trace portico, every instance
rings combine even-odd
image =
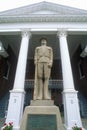
[[[75,123],[82,127],[79,110],[79,106],[77,96],[77,92],[75,91],[73,79],[72,73],[72,69],[71,66],[69,53],[67,44],[67,38],[66,36],[67,32],[64,30],[59,31],[55,31],[55,35],[57,35],[56,41],[57,39],[57,44],[61,44],[60,45],[60,49],[61,57],[62,64],[63,80],[64,84],[63,85],[63,100],[65,107],[64,105],[65,119],[65,125],[67,129],[70,129]],[[7,122],[13,121],[14,123],[14,130],[19,129],[20,123],[22,116],[23,112],[24,100],[25,93],[24,89],[25,77],[26,68],[27,60],[28,47],[30,42],[30,39],[32,39],[33,35],[32,31],[23,30],[25,31],[21,33],[23,34],[22,35],[20,48],[17,65],[16,69],[16,73],[14,83],[13,89],[10,91],[10,95],[8,111],[7,116],[6,122],[9,123]],[[49,32],[47,30],[47,32],[42,31],[42,36],[44,35],[43,32],[45,33],[52,33],[51,29]],[[73,106],[74,114],[70,114],[72,113],[72,108]],[[71,108],[71,109],[68,108],[72,107]],[[57,48],[58,49],[59,51],[59,48]],[[71,121],[70,119],[71,116]],[[50,34],[49,35],[50,38]],[[58,42],[59,39],[59,43]],[[39,34],[39,31],[38,32]],[[41,38],[41,35],[40,36]],[[16,113],[18,114],[15,114]]]
[[[17,61],[16,71],[15,73],[14,82],[11,92],[10,90],[10,95],[8,109],[6,121],[8,124],[10,121],[14,123],[14,130],[19,130],[21,120],[23,112],[25,94],[25,90],[24,86],[26,78],[27,68],[27,63],[30,58],[33,62],[34,51],[35,47],[39,45],[39,39],[44,36],[48,39],[48,44],[53,48],[54,56],[54,61],[57,60],[61,59],[62,77],[61,75],[63,82],[63,97],[64,111],[65,123],[65,127],[67,130],[71,130],[72,126],[76,124],[81,127],[83,127],[82,125],[78,101],[77,92],[75,89],[74,81],[72,72],[71,59],[71,58],[81,43],[85,38],[86,40],[87,32],[87,12],[86,12],[82,10],[68,8],[66,11],[66,7],[63,7],[62,13],[61,10],[61,6],[57,5],[46,2],[43,2],[38,4],[27,7],[27,12],[25,7],[20,9],[3,12],[0,15],[0,36],[5,45],[8,44],[12,49],[18,60]],[[31,70],[31,77],[35,78],[34,77],[34,75]],[[51,78],[52,80],[54,77],[54,73]],[[60,72],[54,71],[58,74]],[[56,76],[56,79],[58,79],[58,76]],[[8,41],[8,43],[5,42]],[[75,13],[76,15],[73,14]]]

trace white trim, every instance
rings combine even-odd
[[[44,33],[47,34],[45,33],[50,34],[55,34],[59,31],[63,29],[62,28],[66,30],[68,33],[69,34],[75,34],[73,35],[79,34],[77,35],[83,34],[81,35],[87,34],[87,24],[84,29],[84,26],[83,28],[79,28],[80,24],[79,27],[77,24],[77,28],[70,27],[72,28],[69,27],[65,28],[67,27],[60,26],[60,29],[59,26],[55,26],[57,25],[54,26],[52,23],[50,27],[50,24],[47,29],[46,25],[43,29],[41,25],[41,29],[38,25],[36,29],[35,25],[33,25],[35,26],[31,25],[31,29],[29,25],[28,26],[26,25],[24,25],[28,27],[26,28],[32,31],[30,32],[33,34],[39,34],[37,33],[44,34]],[[20,34],[21,34],[22,29],[24,29],[23,24],[21,26],[17,25],[16,26],[12,28],[11,25],[9,28],[5,28],[5,27],[10,25],[7,25],[9,24],[5,25],[1,27],[0,28],[0,35],[12,35],[10,34],[14,35],[17,34],[15,35]]]

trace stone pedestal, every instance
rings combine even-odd
[[[20,130],[29,130],[27,129],[32,130],[63,130],[63,126],[59,110],[60,109],[56,106],[52,104],[54,104],[52,100],[38,100],[34,101],[31,101],[31,105],[26,107],[24,112],[20,128]]]

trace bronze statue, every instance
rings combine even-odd
[[[44,38],[42,38],[41,41],[41,45],[40,47],[36,47],[35,52],[34,62],[35,64],[35,77],[34,92],[34,100],[38,99],[39,100],[51,99],[48,88],[49,79],[50,77],[51,69],[53,62],[53,53],[52,48],[47,46],[46,43],[47,45],[47,40]]]

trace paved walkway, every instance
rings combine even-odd
[[[85,119],[82,118],[82,122],[84,128],[87,130],[87,118],[83,118]]]
[[[1,128],[4,124],[5,120],[4,118],[0,118],[0,129],[1,130]]]
[[[82,122],[83,126],[85,129],[86,130],[87,130],[87,118],[82,118]],[[5,120],[4,118],[0,118],[0,130],[1,128],[4,124]]]

